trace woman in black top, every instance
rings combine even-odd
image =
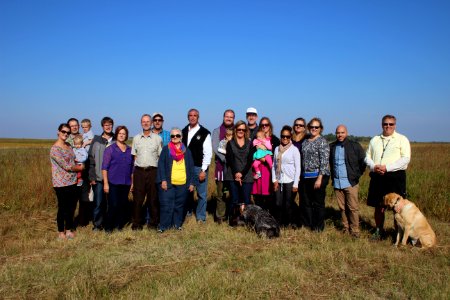
[[[240,120],[235,124],[233,135],[233,139],[227,143],[226,152],[227,169],[225,173],[225,180],[230,182],[229,183],[232,201],[231,207],[232,217],[230,220],[230,225],[237,225],[237,220],[239,215],[243,210],[246,205],[250,203],[250,196],[253,183],[253,177],[251,171],[251,167],[254,150],[249,139],[249,131],[247,125],[244,121]]]

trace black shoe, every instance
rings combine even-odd
[[[132,225],[131,229],[134,231],[139,231],[143,230],[143,226],[136,225]]]

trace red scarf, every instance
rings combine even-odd
[[[182,145],[178,148],[173,142],[169,142],[168,146],[171,157],[176,161],[179,161],[184,159],[184,154],[186,150],[186,149],[183,143],[179,143]]]

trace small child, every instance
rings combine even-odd
[[[226,134],[224,139],[219,142],[218,151],[219,153],[226,154],[226,148],[228,141],[230,141],[232,139],[233,135],[233,129],[231,128],[227,128],[226,130]]]
[[[263,163],[258,159],[264,158],[268,164],[270,169],[272,169],[273,160],[272,159],[273,152],[272,151],[272,146],[269,140],[267,140],[263,131],[258,131],[256,137],[253,141],[253,145],[257,148],[253,156],[254,161],[253,161],[252,165],[255,172],[254,179],[259,179],[261,176],[260,165]]]
[[[81,125],[83,130],[83,136],[82,134],[83,139],[83,143],[82,147],[86,149],[87,153],[89,151],[90,145],[91,144],[94,137],[94,135],[91,129],[91,121],[88,119],[84,119],[81,121]]]
[[[73,139],[73,149],[75,156],[75,161],[77,164],[81,164],[85,163],[88,157],[88,154],[86,149],[82,147],[83,143],[83,136],[79,134],[77,134]],[[78,172],[77,173],[77,186],[82,186],[83,182],[82,177],[82,172],[80,171]]]

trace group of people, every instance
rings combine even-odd
[[[371,179],[367,203],[375,208],[376,229],[373,238],[380,238],[383,233],[384,217],[383,196],[390,192],[406,195],[406,171],[411,152],[408,139],[395,131],[397,118],[389,114],[382,118],[382,133],[372,138],[366,153],[359,143],[349,140],[346,125],[339,125],[336,129],[336,141],[329,144],[322,135],[324,127],[320,118],[312,118],[308,123],[302,118],[295,119],[292,126],[283,125],[278,139],[268,116],[261,118],[258,124],[258,111],[251,106],[246,112],[246,121],[240,120],[235,123],[235,112],[229,108],[224,112],[222,123],[211,132],[199,123],[200,114],[197,109],[190,109],[187,114],[188,124],[183,129],[172,128],[170,132],[163,129],[163,113],[145,114],[141,117],[142,132],[133,137],[131,148],[127,143],[129,133],[126,126],[117,126],[113,132],[114,120],[105,116],[101,122],[103,133],[93,136],[89,120],[82,120],[83,135],[79,134],[78,119],[72,118],[58,127],[58,138],[50,152],[53,185],[58,199],[57,227],[59,239],[73,239],[76,225],[86,225],[92,220],[94,230],[104,230],[110,232],[121,229],[130,221],[132,230],[142,230],[145,225],[160,232],[171,229],[181,230],[185,218],[195,215],[198,224],[206,223],[208,172],[214,152],[215,160],[216,205],[213,219],[219,224],[226,221],[232,226],[237,225],[245,206],[252,202],[269,211],[282,226],[295,228],[303,226],[314,231],[324,231],[326,187],[331,179],[341,213],[344,232],[359,238],[358,182],[368,165]],[[73,218],[78,201],[79,213],[75,223]],[[93,201],[89,201],[89,190],[93,191]],[[295,200],[298,194],[299,206]]]

